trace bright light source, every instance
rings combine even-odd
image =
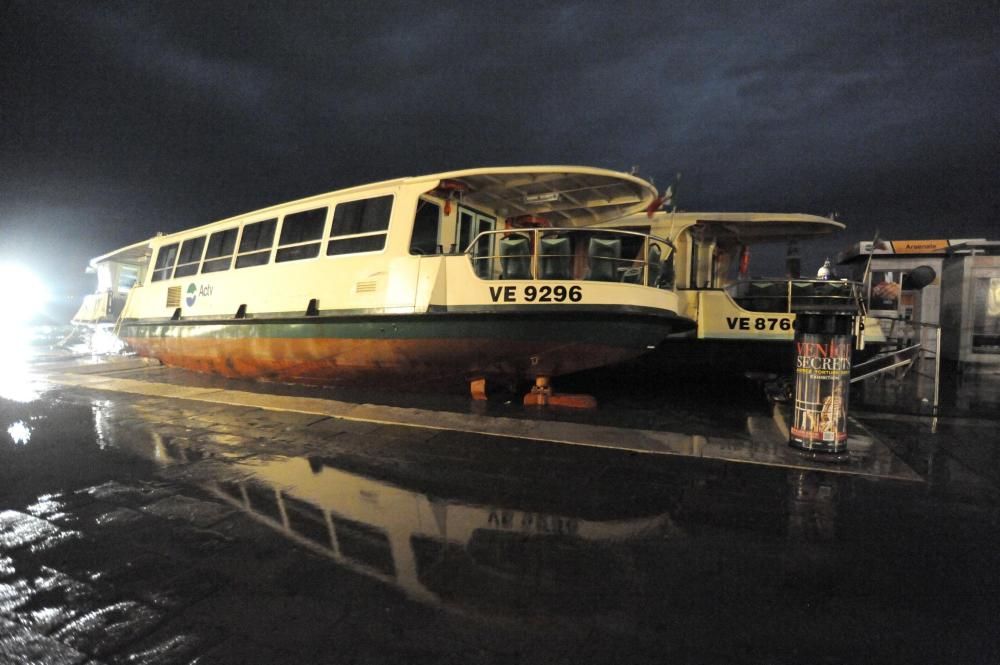
[[[29,321],[42,311],[49,298],[48,290],[43,283],[34,273],[20,265],[6,263],[0,265],[0,309],[8,321],[23,323]]]
[[[30,441],[31,435],[31,431],[29,427],[27,427],[23,421],[18,421],[10,426],[7,431],[8,434],[16,445],[25,445]]]

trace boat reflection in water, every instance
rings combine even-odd
[[[602,514],[586,515],[568,506],[557,509],[530,498],[501,505],[473,496],[437,496],[341,468],[322,458],[279,458],[238,465],[248,474],[239,481],[218,481],[205,484],[204,489],[300,545],[354,571],[398,587],[413,599],[465,614],[540,614],[581,615],[615,608],[615,598],[631,586],[627,579],[633,567],[624,559],[628,542],[648,537],[666,538],[680,535],[667,512],[649,515],[638,508],[601,509]]]

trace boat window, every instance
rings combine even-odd
[[[277,220],[276,218],[246,225],[243,230],[239,246],[239,251],[236,261],[236,269],[265,264],[269,261]]]
[[[486,233],[494,230],[496,221],[493,217],[488,216],[460,206],[458,213],[457,242],[457,248],[461,251],[466,251],[473,239],[481,233]],[[489,257],[493,254],[494,236],[490,234],[480,237],[476,247],[473,252],[477,274],[481,277],[486,277],[489,271],[490,263]],[[488,260],[478,260],[484,258]]]
[[[158,252],[152,277],[152,282],[169,279],[173,271],[174,264],[177,256],[178,243],[174,243],[161,247]]]
[[[418,203],[418,207],[414,222],[413,233],[410,245],[410,254],[425,255],[439,254],[438,236],[440,219],[440,208],[437,204],[421,199]]]
[[[207,273],[228,270],[231,264],[232,257],[235,247],[238,228],[233,228],[213,233],[209,238],[201,273]]]
[[[199,265],[201,260],[206,237],[201,236],[196,238],[185,240],[181,246],[179,254],[176,268],[173,275],[175,278],[197,274]]]
[[[331,517],[332,522],[341,554],[348,559],[389,576],[394,576],[396,571],[392,553],[392,549],[387,534],[381,529],[364,523],[337,517]]]
[[[330,241],[327,250],[327,255],[337,255],[350,253],[378,251],[384,248],[394,196],[384,196],[338,204],[335,209]]]
[[[138,280],[139,270],[138,266],[134,265],[122,265],[118,277],[118,293],[122,294],[126,293],[135,286]]]
[[[281,262],[312,258],[318,256],[328,208],[324,207],[286,215],[283,220],[275,262]]]

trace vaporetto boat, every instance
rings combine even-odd
[[[323,384],[360,378],[407,376],[408,380],[439,379],[473,382],[473,393],[481,397],[484,379],[534,380],[543,387],[551,377],[621,361],[647,352],[670,334],[693,328],[694,321],[678,314],[678,295],[662,278],[673,248],[670,241],[645,233],[592,226],[646,209],[657,197],[653,185],[628,173],[578,166],[484,168],[397,179],[309,197],[137,243],[90,261],[106,284],[80,310],[75,322],[117,319],[117,333],[137,352],[171,365],[228,376]]]
[[[758,267],[751,271],[750,253],[765,245],[782,246],[822,238],[843,230],[846,225],[831,218],[798,213],[738,212],[657,212],[653,215],[637,214],[597,225],[652,234],[668,239],[674,248],[667,271],[680,297],[678,313],[697,322],[696,327],[670,337],[655,356],[655,366],[662,373],[686,363],[699,372],[707,363],[717,370],[728,367],[739,371],[780,372],[792,370],[792,344],[797,313],[805,311],[854,311],[857,343],[871,355],[887,341],[876,320],[866,315],[869,284],[840,279],[803,279],[797,245],[789,245],[785,266],[779,273],[762,276]]]

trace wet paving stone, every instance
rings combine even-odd
[[[57,527],[46,521],[28,514],[10,510],[0,511],[0,550],[12,550],[42,540],[59,532]]]
[[[201,634],[195,635],[176,632],[169,626],[129,646],[120,653],[106,657],[107,665],[186,665],[203,662],[200,656],[219,641],[220,637],[209,638]]]
[[[109,567],[120,561],[126,561],[137,556],[143,552],[134,542],[120,537],[104,537],[89,535],[76,540],[68,541],[43,552],[36,553],[27,561],[65,574],[76,580],[100,587],[99,581]]]
[[[232,509],[219,503],[201,500],[181,495],[174,495],[145,506],[144,511],[170,520],[177,520],[187,522],[201,528],[208,527],[220,521],[232,513]]]
[[[39,575],[32,580],[33,588],[25,603],[8,615],[27,627],[39,633],[50,634],[79,616],[96,608],[100,601],[98,594],[92,586],[74,579],[64,574],[43,567]]]
[[[317,421],[309,425],[309,432],[321,432],[325,435],[352,434],[358,434],[363,435],[378,429],[383,426],[376,423],[349,420],[338,418],[326,418]]]
[[[337,631],[338,622],[344,614],[343,606],[339,608],[326,601],[301,595],[281,592],[247,593],[239,588],[214,594],[187,609],[185,618],[195,623],[201,631],[206,628],[229,632],[239,637],[270,645],[277,650],[296,651],[306,644],[314,654],[335,647],[345,636]],[[273,621],[273,617],[283,617],[280,622]]]
[[[198,665],[245,665],[251,663],[301,663],[316,662],[351,663],[352,659],[329,653],[321,653],[307,645],[291,651],[278,649],[273,645],[239,635],[230,637],[210,647],[199,656]],[[359,665],[362,661],[353,659]]]
[[[38,634],[30,629],[0,617],[0,663],[8,663],[12,665],[79,665],[88,660],[87,655],[55,639]]]
[[[86,494],[93,498],[102,500],[108,503],[130,506],[141,506],[171,496],[173,492],[163,487],[153,483],[124,483],[114,480],[110,480],[100,485],[79,490],[79,493]]]
[[[108,605],[82,615],[54,633],[53,637],[78,650],[95,656],[102,657],[114,652],[152,630],[162,619],[162,614],[153,609],[134,601],[123,601]]]
[[[156,552],[141,549],[132,543],[128,543],[118,555],[107,557],[101,565],[94,567],[95,561],[89,562],[91,567],[87,572],[89,582],[98,590],[103,600],[138,600],[145,604],[158,609],[172,611],[192,603],[210,593],[223,582],[218,576],[187,561],[176,560]]]
[[[39,497],[34,504],[28,506],[25,511],[32,515],[49,521],[58,523],[68,517],[70,513],[67,510],[68,506],[62,494],[46,494]]]
[[[16,580],[9,583],[0,583],[0,613],[5,614],[9,614],[24,604],[30,599],[33,589],[29,583],[24,580]]]
[[[112,527],[116,528],[121,527],[127,527],[143,520],[144,516],[142,512],[126,507],[116,507],[109,509],[100,511],[93,519],[93,525],[97,527],[106,528]]]
[[[29,547],[34,553],[55,547],[64,541],[80,537],[80,533],[75,531],[62,529],[45,520],[17,511],[8,510],[0,512],[0,551],[11,551],[23,547]]]

